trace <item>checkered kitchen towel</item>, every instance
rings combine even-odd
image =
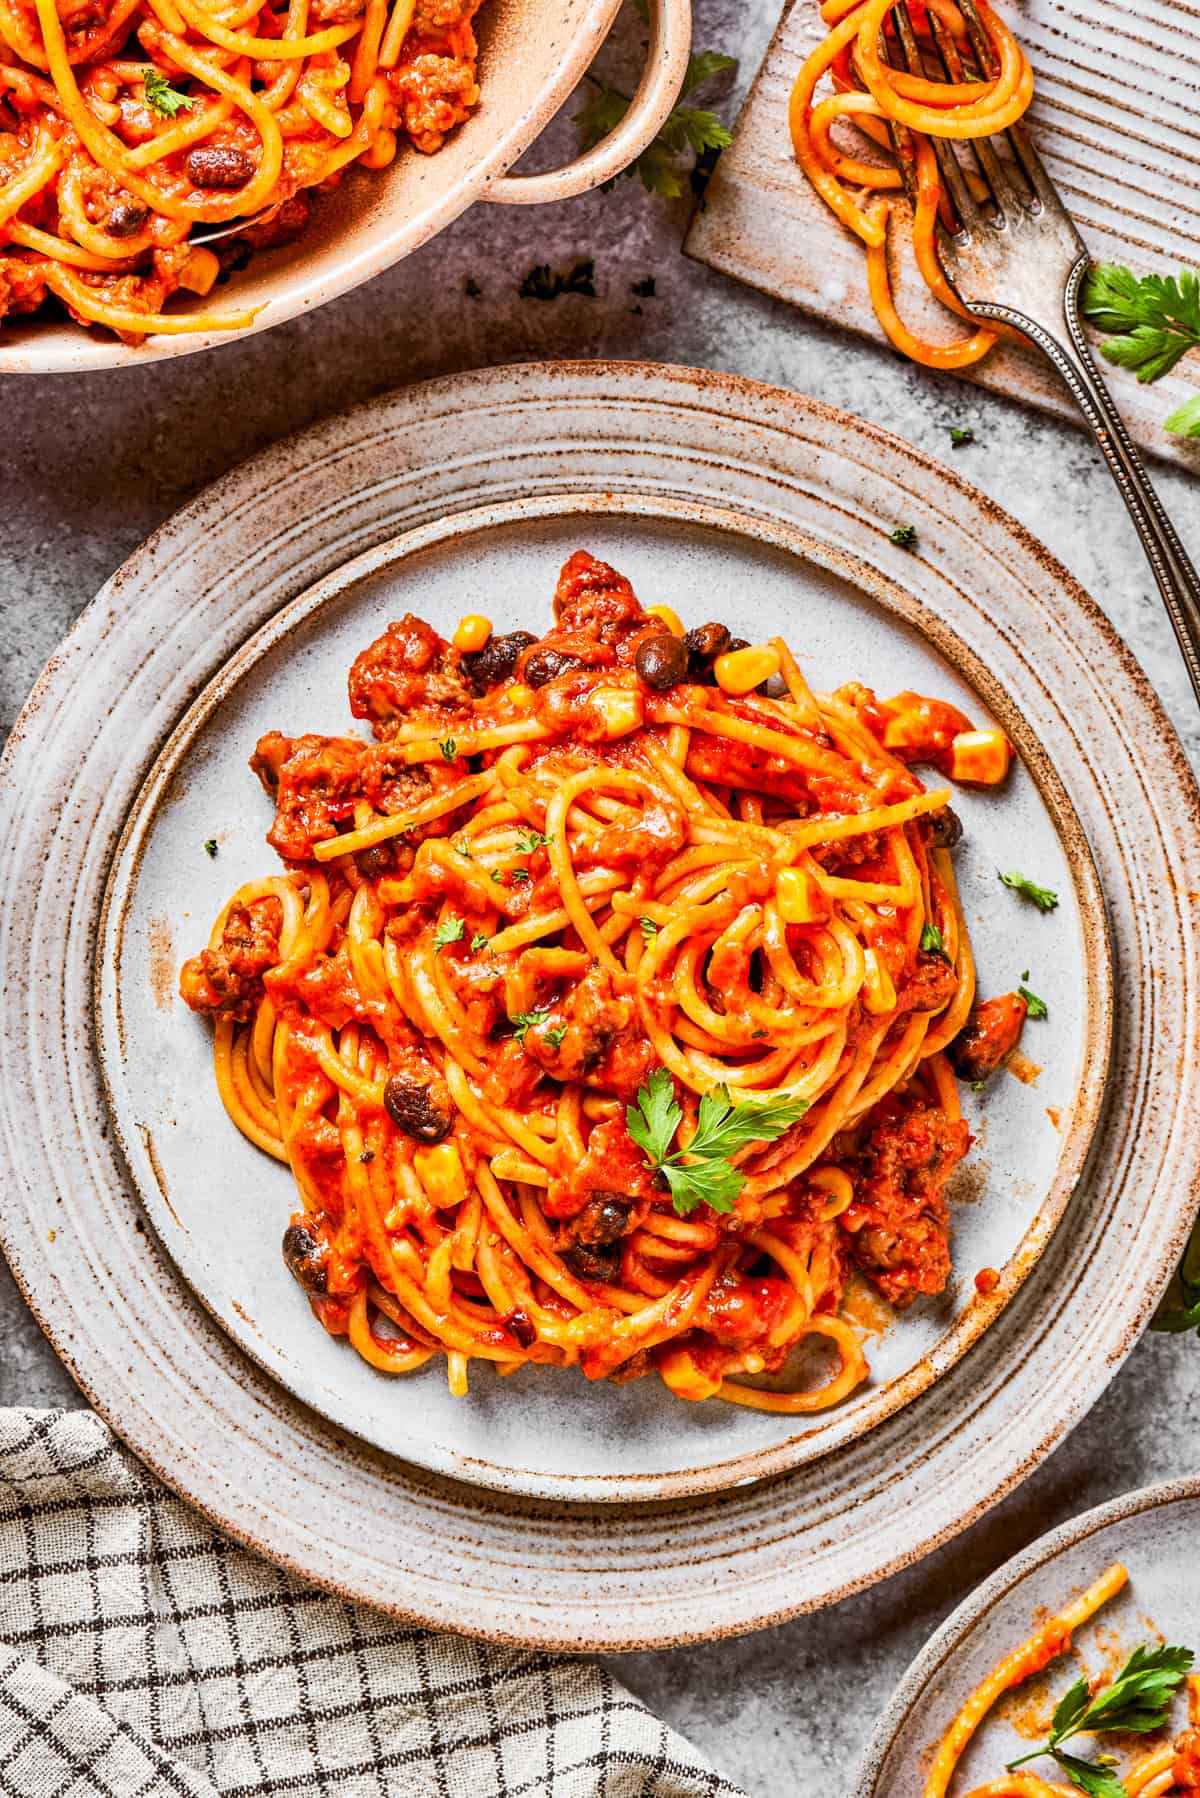
[[[11,1798],[416,1798],[739,1798],[739,1793],[600,1668],[587,1662],[502,1650],[401,1625],[308,1588],[236,1547],[152,1480],[93,1413],[0,1411],[0,1795]]]

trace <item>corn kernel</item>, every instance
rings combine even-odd
[[[647,616],[656,618],[666,626],[672,635],[682,638],[685,634],[684,627],[677,613],[670,607],[666,605],[653,605],[645,608]]]
[[[360,158],[362,165],[373,170],[380,170],[390,165],[396,156],[397,144],[395,132],[383,127],[377,133],[370,145]]]
[[[998,784],[1006,777],[1012,758],[1012,747],[1004,733],[996,727],[959,732],[951,741],[947,771],[954,780],[971,784],[988,785]]]
[[[727,693],[741,695],[747,694],[764,681],[780,673],[779,652],[766,644],[732,651],[718,657],[713,665],[714,676],[719,687]]]
[[[896,1008],[897,997],[893,981],[886,966],[874,948],[869,947],[864,950],[865,974],[863,994],[865,1008],[872,1013],[880,1014],[892,1011]]]
[[[454,649],[464,653],[476,653],[484,648],[492,633],[492,622],[484,616],[477,614],[467,614],[459,621],[452,638]]]
[[[690,1353],[681,1348],[667,1354],[658,1364],[658,1370],[665,1384],[679,1398],[692,1401],[701,1401],[714,1395],[720,1389],[721,1379],[704,1372],[697,1365]]]
[[[833,1166],[823,1166],[812,1170],[807,1176],[807,1184],[829,1195],[821,1213],[821,1221],[828,1221],[844,1213],[853,1201],[854,1191],[850,1177],[843,1169]]]
[[[191,250],[181,270],[179,280],[182,287],[201,296],[206,296],[211,290],[220,271],[219,259],[214,252],[201,246]]]
[[[827,908],[811,877],[805,869],[784,868],[779,874],[776,885],[776,902],[780,918],[786,924],[801,924],[813,922],[827,915]]]
[[[642,694],[634,688],[600,688],[590,695],[587,704],[589,714],[597,716],[602,725],[604,739],[614,740],[640,728],[644,720],[644,708]]]
[[[536,696],[533,690],[523,683],[517,682],[508,688],[506,696],[510,704],[519,710],[531,710],[536,702]]]
[[[416,1149],[413,1158],[413,1167],[428,1197],[436,1208],[443,1209],[454,1207],[461,1203],[465,1195],[465,1174],[457,1146],[451,1140],[432,1147]]]

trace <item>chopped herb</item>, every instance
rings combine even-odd
[[[921,952],[945,955],[944,941],[940,929],[934,924],[927,922],[922,930],[919,946]]]
[[[594,259],[579,260],[567,273],[551,269],[547,264],[534,265],[520,283],[518,291],[521,298],[551,301],[565,294],[597,297],[594,282]]]
[[[479,953],[485,950],[490,951],[490,943],[488,937],[482,933],[477,933],[472,937],[470,945],[471,949],[474,953]]]
[[[468,277],[464,284],[464,292],[465,296],[471,299],[477,299],[482,297],[483,289],[473,277]]]
[[[462,940],[465,934],[466,924],[464,918],[452,916],[442,921],[439,925],[434,938],[435,951],[439,952],[448,945]]]
[[[1114,1762],[1107,1755],[1094,1763],[1065,1752],[1064,1744],[1082,1732],[1096,1733],[1114,1731],[1144,1735],[1161,1729],[1168,1721],[1171,1705],[1195,1660],[1191,1649],[1163,1645],[1135,1650],[1116,1679],[1094,1695],[1086,1677],[1074,1682],[1055,1709],[1048,1741],[1032,1752],[1008,1764],[1011,1771],[1044,1755],[1051,1757],[1076,1787],[1093,1798],[1129,1798],[1125,1784],[1111,1771]]]
[[[999,873],[1002,883],[1033,903],[1042,913],[1047,913],[1055,909],[1058,903],[1058,895],[1052,890],[1038,885],[1028,877],[1019,872]]]
[[[656,297],[656,279],[652,276],[647,276],[632,284],[630,291],[640,298],[647,298]]]
[[[358,1158],[359,1162],[363,1164],[368,1164],[374,1160],[375,1156],[375,1151],[371,1149],[364,1149],[360,1154]]]
[[[660,1065],[636,1094],[636,1104],[626,1107],[626,1128],[631,1138],[647,1155],[647,1166],[666,1177],[677,1214],[686,1215],[703,1202],[719,1213],[732,1211],[746,1179],[730,1158],[735,1152],[756,1142],[775,1142],[808,1108],[807,1100],[780,1098],[734,1104],[725,1086],[718,1086],[701,1098],[696,1129],[685,1150],[671,1150],[671,1145],[683,1117],[670,1072]]]
[[[671,199],[682,197],[686,191],[681,158],[690,153],[695,161],[689,175],[694,176],[703,158],[711,158],[706,177],[721,150],[733,141],[730,132],[713,111],[679,105],[672,111],[649,147],[621,174],[628,177],[636,173],[646,191]],[[595,90],[575,117],[581,151],[587,151],[616,129],[629,109],[630,97],[588,76]],[[706,51],[691,56],[681,92],[681,98],[717,75],[737,69],[737,59],[718,52]]]
[[[1153,1321],[1153,1330],[1165,1333],[1181,1333],[1195,1328],[1200,1332],[1200,1220],[1194,1229],[1177,1274],[1178,1296],[1179,1302],[1175,1302],[1175,1291],[1174,1287]]]
[[[971,1090],[975,1092],[980,1092],[984,1090],[986,1083],[985,1079],[978,1079],[970,1083]]]
[[[916,527],[910,523],[903,523],[896,526],[890,533],[890,540],[893,545],[908,550],[916,549],[918,535]]]
[[[157,68],[147,68],[143,82],[145,99],[148,107],[161,116],[174,119],[180,111],[190,110],[196,103],[195,99],[171,87],[168,78]]]
[[[206,853],[209,857],[214,859],[218,856],[219,848],[217,839],[211,838],[206,840],[203,846]]]
[[[659,934],[660,926],[654,919],[644,915],[639,918],[640,929],[643,939],[646,943],[650,942]]]
[[[509,1022],[514,1026],[514,1037],[516,1041],[523,1043],[527,1031],[532,1027],[538,1026],[550,1015],[548,1007],[510,1016]]]
[[[1170,413],[1164,422],[1164,429],[1174,434],[1187,437],[1200,437],[1200,393],[1193,395]]]
[[[557,1026],[545,1031],[542,1039],[552,1052],[556,1052],[561,1046],[566,1034],[566,1025]]]
[[[503,884],[503,875],[501,870],[497,868],[492,870],[490,877],[492,881],[498,884]]]
[[[532,878],[531,873],[526,869],[518,868],[510,871],[510,878],[512,882],[530,882]]]
[[[1027,1009],[1027,1018],[1036,1021],[1042,1020],[1048,1017],[1048,1008],[1046,1002],[1040,997],[1032,992],[1025,985],[1019,985],[1018,990],[1019,996],[1025,1000]]]
[[[959,448],[972,444],[975,440],[973,429],[969,428],[951,427],[949,435],[952,448]]]
[[[445,761],[452,762],[456,759],[457,749],[457,743],[455,738],[449,737],[439,742],[439,749]]]
[[[530,831],[517,837],[517,849],[523,854],[531,854],[541,847],[549,845],[550,840],[549,836],[534,831]]]
[[[1170,371],[1188,350],[1200,344],[1200,274],[1183,270],[1178,276],[1153,274],[1138,278],[1127,268],[1112,263],[1093,266],[1084,283],[1081,306],[1085,317],[1099,329],[1110,334],[1100,346],[1107,360],[1135,372],[1140,383],[1154,382]]]

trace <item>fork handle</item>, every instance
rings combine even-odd
[[[1072,268],[1063,299],[1063,316],[1069,339],[1069,348],[1043,323],[1007,305],[972,305],[974,311],[1000,317],[1031,338],[1061,374],[1092,431],[1127,508],[1145,550],[1177,640],[1198,704],[1200,700],[1200,579],[1147,473],[1142,458],[1130,437],[1092,355],[1080,324],[1078,297],[1089,259],[1085,253]]]

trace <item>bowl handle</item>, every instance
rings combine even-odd
[[[686,70],[691,47],[691,0],[650,0],[650,33],[645,71],[626,113],[617,127],[596,146],[562,169],[527,175],[501,175],[483,191],[481,198],[501,203],[528,204],[563,200],[591,190],[621,173],[648,147],[677,102]]]

